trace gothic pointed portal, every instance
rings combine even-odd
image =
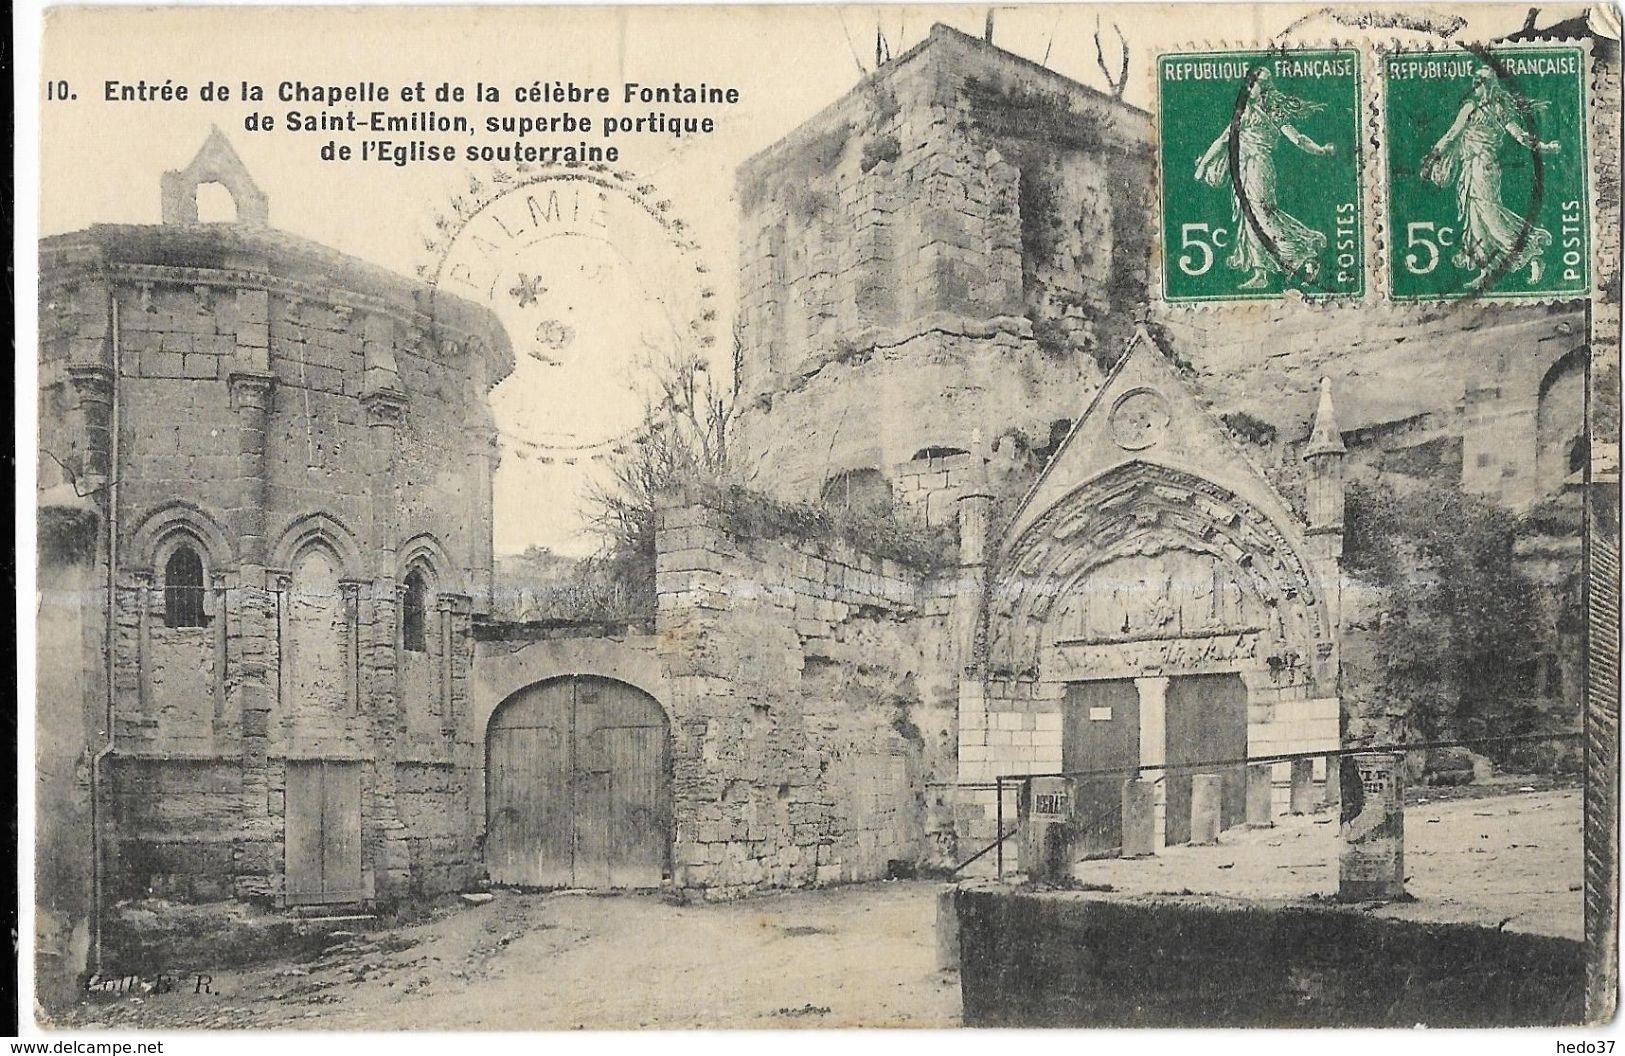
[[[165,171],[161,178],[162,207],[161,217],[164,224],[198,223],[198,188],[203,184],[218,183],[231,195],[236,211],[236,222],[263,227],[268,224],[268,198],[254,180],[239,156],[218,126],[212,128],[201,148],[185,169]]]
[[[1219,673],[1243,674],[1252,684],[1329,695],[1335,691],[1334,616],[1324,597],[1327,571],[1305,544],[1305,526],[1182,380],[1143,328],[1019,508],[1001,544],[989,595],[986,662],[989,677],[1068,683],[1088,679]]]
[[[1222,826],[1245,820],[1245,768],[1237,760],[1288,752],[1331,750],[1339,745],[1334,564],[1306,545],[1305,526],[1194,396],[1143,328],[1022,503],[1001,544],[988,580],[981,665],[985,711],[1036,711],[1060,736],[1058,763],[1081,776],[1077,801],[1087,829],[1083,854],[1116,854],[1120,779],[1125,767],[1167,768],[1157,783],[1155,840],[1171,845],[1192,838],[1193,772],[1220,775]],[[1001,751],[989,735],[983,754]]]

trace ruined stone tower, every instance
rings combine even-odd
[[[774,470],[769,484],[790,499],[825,497],[849,504],[896,503],[932,524],[947,523],[969,473],[973,434],[980,429],[999,467],[1035,461],[1063,436],[1081,392],[1094,388],[1133,330],[1133,310],[1145,300],[1150,231],[1151,128],[1148,114],[1019,57],[938,24],[921,44],[867,76],[853,91],[741,168],[737,179],[741,209],[740,320],[745,446]]]

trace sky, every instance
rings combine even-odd
[[[935,21],[981,36],[986,7],[912,7],[357,9],[57,9],[47,16],[43,77],[70,82],[77,100],[42,104],[40,233],[63,233],[101,222],[157,223],[160,173],[185,166],[214,124],[221,126],[270,200],[272,225],[407,275],[435,259],[423,241],[454,196],[467,194],[469,175],[489,178],[491,166],[337,163],[319,158],[323,134],[246,132],[243,119],[254,109],[282,115],[294,104],[105,102],[98,87],[108,79],[267,84],[296,79],[315,84],[485,82],[503,89],[549,79],[603,85],[707,82],[739,89],[738,104],[705,108],[718,122],[711,135],[625,139],[621,167],[686,225],[681,240],[634,210],[577,225],[552,241],[528,242],[483,288],[521,353],[515,373],[492,394],[504,455],[495,482],[495,546],[500,555],[536,545],[579,556],[598,545],[584,525],[583,495],[603,477],[606,443],[636,423],[648,389],[641,365],[676,348],[700,347],[689,324],[709,308],[714,355],[726,350],[734,296],[736,225],[731,194],[735,167],[846,93],[873,62],[875,33],[883,31],[894,56],[921,40]],[[1091,86],[1106,87],[1092,43],[1096,25],[1120,27],[1131,53],[1127,101],[1150,108],[1152,52],[1270,37],[1297,23],[1296,39],[1321,41],[1348,33],[1306,5],[1174,8],[1142,4],[998,7],[994,43]],[[1523,7],[1483,13],[1466,32],[1503,33],[1522,23]],[[513,106],[514,114],[550,113],[555,108]],[[610,106],[599,113],[640,113],[650,108]],[[465,105],[471,116],[499,109]],[[1572,9],[1547,7],[1543,19]]]

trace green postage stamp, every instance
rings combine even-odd
[[[1527,46],[1468,50],[1397,52],[1382,56],[1383,124],[1388,211],[1386,264],[1391,296],[1403,300],[1491,296],[1499,298],[1586,295],[1591,286],[1586,150],[1585,53],[1579,46]]]
[[[1163,241],[1162,284],[1166,301],[1191,302],[1280,298],[1290,288],[1308,297],[1360,297],[1365,289],[1363,201],[1361,191],[1361,55],[1356,49],[1292,49],[1161,55],[1157,67]]]

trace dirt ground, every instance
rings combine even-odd
[[[88,1000],[59,1020],[60,1026],[167,1029],[231,1028],[351,1030],[535,1030],[593,1028],[947,1027],[961,1021],[958,973],[937,970],[934,921],[939,883],[894,882],[785,893],[722,904],[676,904],[654,894],[500,893],[481,906],[448,897],[421,923],[355,935],[305,962],[285,960],[214,974],[208,995],[183,984],[175,993]],[[1581,792],[1575,788],[1522,792],[1515,783],[1471,798],[1430,799],[1408,804],[1406,868],[1414,901],[1370,908],[1378,916],[1477,923],[1578,939],[1581,931]],[[1079,864],[1077,878],[1127,893],[1196,893],[1242,898],[1322,899],[1335,891],[1337,838],[1334,817],[1327,813],[1284,819],[1271,830],[1229,830],[1216,847],[1175,847],[1144,861],[1103,860]]]
[[[1576,788],[1521,793],[1514,785],[1484,790],[1491,794],[1467,799],[1458,788],[1443,802],[1422,789],[1417,801],[1406,804],[1405,887],[1416,900],[1373,907],[1369,913],[1398,919],[1481,923],[1516,931],[1580,939],[1583,929],[1581,790]],[[1338,836],[1335,814],[1329,812],[1277,819],[1274,829],[1225,831],[1218,846],[1167,848],[1152,859],[1087,861],[1074,868],[1074,876],[1084,884],[1110,885],[1114,891],[1138,894],[1171,893],[1211,894],[1241,898],[1326,898],[1336,893]]]
[[[214,975],[212,996],[179,992],[81,1005],[62,1025],[170,1029],[225,1028],[351,1030],[529,1030],[646,1028],[945,1027],[960,1023],[958,973],[937,971],[934,927],[937,883],[886,882],[768,896],[724,904],[673,905],[650,893],[611,896],[502,892],[483,906],[460,905],[420,925],[361,936],[306,963],[276,963]]]

